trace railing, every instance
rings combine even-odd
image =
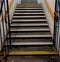
[[[5,45],[11,45],[11,40],[10,27],[10,20],[9,11],[8,0],[1,0],[1,4],[0,13],[0,17],[1,21],[0,19],[1,25],[1,43],[0,41],[1,45],[1,49],[3,53],[4,57],[6,57],[9,51],[9,48],[5,47]],[[8,38],[9,36],[9,40],[5,40]]]
[[[59,49],[59,23],[60,11],[60,0],[55,0],[55,11],[54,24],[54,34],[53,38],[54,36],[53,40],[54,44],[58,51]]]

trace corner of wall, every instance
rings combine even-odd
[[[42,5],[46,16],[49,26],[52,36],[53,38],[53,31],[54,25],[54,21],[51,16],[49,11],[44,1],[45,0],[43,0]]]

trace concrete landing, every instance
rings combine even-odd
[[[21,0],[21,3],[37,3],[37,0]]]

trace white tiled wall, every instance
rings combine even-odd
[[[16,6],[17,3],[21,3],[21,0],[14,0],[13,4],[10,10],[10,19],[12,19],[13,14],[16,7]]]

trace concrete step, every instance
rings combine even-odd
[[[12,17],[19,18],[25,18],[23,17],[27,18],[30,17],[28,18],[33,18],[33,17],[37,18],[38,17],[46,17],[44,16],[14,16]]]
[[[49,27],[31,27],[33,26],[29,27],[28,26],[26,27],[22,27],[24,26],[20,27],[13,27],[12,26],[11,31],[18,31],[16,32],[23,31],[43,31],[41,32],[46,31],[50,31]]]
[[[23,55],[21,56],[26,55],[33,55],[31,56],[36,55],[41,55],[45,56],[50,55],[58,55],[58,52],[56,51],[12,51],[8,54],[11,55],[16,55],[14,56],[19,55]]]
[[[15,13],[44,13],[44,11],[42,10],[22,10],[24,11],[20,10],[15,10]]]
[[[12,16],[38,16],[36,15],[41,16],[45,16],[45,14],[15,14]]]
[[[45,46],[43,45],[49,46],[53,46],[53,44],[52,37],[34,37],[30,38],[32,37],[26,38],[27,37],[24,38],[20,37],[22,38],[18,37],[20,38],[15,37],[11,37],[12,46],[13,45],[18,45],[22,46],[26,45],[24,46],[28,45],[35,46],[33,45],[38,46],[38,45],[41,46]],[[11,33],[11,35],[12,35],[12,34]],[[9,38],[8,39],[9,41]],[[7,43],[7,42],[6,41],[6,43]]]
[[[17,4],[16,8],[43,8],[43,6],[41,5],[30,5],[32,4],[28,5],[24,4],[26,5],[22,4],[23,5]]]
[[[15,41],[17,42],[12,42],[12,45],[18,45],[22,46],[27,45],[25,46],[30,45],[34,45],[32,46],[37,45],[41,45],[39,46],[48,45],[53,45],[53,42],[48,42],[50,41],[46,42],[48,41],[42,42],[43,41],[39,42],[21,42]]]
[[[33,16],[37,16],[37,15],[41,16],[45,16],[45,14],[43,13],[14,13],[14,16],[28,16],[26,15],[31,16],[29,15]]]
[[[14,10],[17,11],[45,11],[43,10],[34,10],[30,9],[32,10],[26,9],[28,10]]]
[[[22,14],[45,14],[43,13],[13,13],[15,14],[19,14],[17,15]]]
[[[19,47],[13,47],[9,54],[10,55],[16,55],[14,56],[19,55],[33,55],[31,56],[36,55],[40,55],[38,56],[42,55],[44,56],[47,55],[45,56],[52,55],[57,55],[58,53],[54,47],[50,46],[51,47],[47,46],[21,46]]]
[[[8,54],[11,56],[12,55],[16,55],[14,56],[18,55],[22,55],[20,56],[27,55],[32,55],[30,56],[37,55],[41,55],[45,56],[52,55],[50,56],[58,55],[58,52],[56,51],[12,51]]]
[[[46,16],[13,16],[13,19],[46,19]]]
[[[49,38],[47,37],[52,38],[52,35],[17,35],[19,34],[15,35],[16,34],[12,35],[11,34],[11,38]]]
[[[48,26],[48,24],[46,23],[33,23],[35,24],[31,23],[33,24],[29,23],[13,23],[9,26],[13,27],[17,27],[28,26],[36,26],[34,27],[39,26],[41,27],[42,26]]]
[[[18,35],[51,35],[50,31],[46,32],[48,31],[43,32],[41,31],[33,31],[29,32],[31,31],[23,32],[22,31],[20,32],[14,31],[16,32],[12,31],[11,34],[15,35],[13,34]]]
[[[16,6],[16,8],[43,8],[43,6]]]
[[[17,6],[15,10],[29,10],[27,9],[32,10],[43,10],[43,8],[20,8],[18,7],[17,9]]]
[[[39,6],[35,5],[36,6],[25,6],[27,5],[24,6],[20,5],[22,6],[19,5],[15,7],[18,8],[43,8],[43,6]]]
[[[12,19],[12,23],[34,23],[37,22],[35,23],[47,22],[47,20],[45,19]]]
[[[44,10],[15,10],[15,13],[44,13]]]
[[[52,40],[52,36],[50,32],[51,31],[47,32],[48,31],[44,32],[41,32],[37,30],[38,31],[29,31],[31,30],[24,32],[26,31],[20,31],[19,29],[19,32],[16,28],[16,30],[11,30],[11,37],[14,38],[51,38]]]

